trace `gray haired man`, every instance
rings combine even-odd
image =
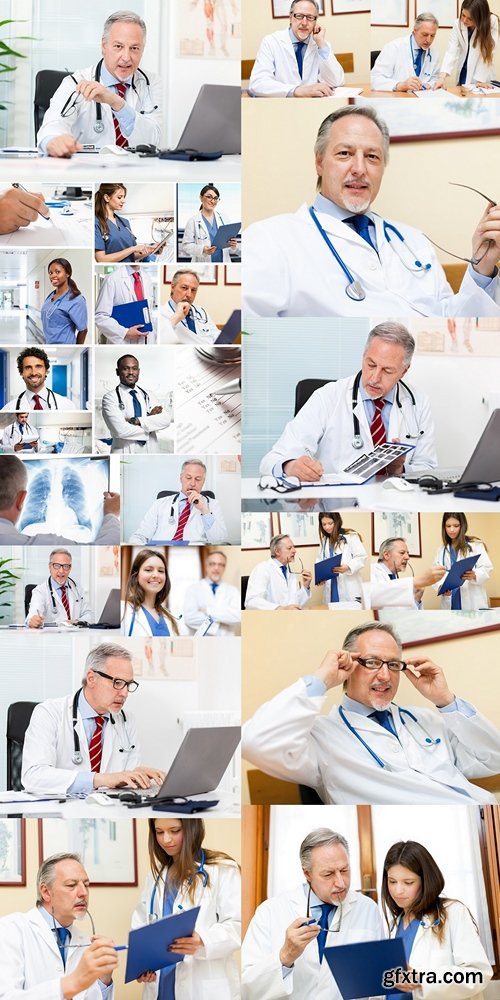
[[[277,535],[272,538],[270,544],[270,558],[257,564],[252,570],[249,577],[244,608],[252,610],[301,610],[310,599],[311,595],[310,588],[312,576],[310,571],[302,569],[291,569],[290,565],[296,558],[296,549],[289,535]]]
[[[439,78],[439,58],[432,46],[439,27],[438,21],[433,13],[423,12],[417,16],[411,33],[392,40],[384,45],[371,71],[371,86],[373,90],[382,91],[413,92],[423,90],[433,89]]]

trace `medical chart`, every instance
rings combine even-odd
[[[193,347],[176,347],[177,384],[174,405],[176,424],[176,452],[182,454],[210,452],[215,454],[237,452],[240,446],[241,418],[241,394],[218,396],[213,395],[214,391],[222,388],[240,377],[240,364],[226,365],[214,364],[201,358]]]

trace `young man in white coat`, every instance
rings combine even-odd
[[[111,1000],[114,995],[112,976],[119,962],[113,940],[99,935],[91,938],[79,929],[78,924],[87,914],[89,897],[89,879],[78,854],[60,853],[47,858],[42,862],[37,875],[37,905],[27,913],[17,912],[0,918],[0,997],[23,997],[27,1000],[53,1000],[57,998],[87,1000]]]
[[[156,320],[152,313],[152,304],[154,293],[151,270],[147,265],[134,264],[118,265],[113,272],[104,276],[97,299],[95,309],[95,324],[105,343],[112,344],[155,344],[157,340]],[[113,309],[117,306],[145,299],[148,303],[150,317],[153,328],[153,332],[145,333],[141,324],[130,327],[123,327],[112,315]]]
[[[442,669],[424,654],[403,661],[400,641],[390,624],[368,621],[349,631],[341,650],[328,652],[318,670],[301,678],[260,707],[243,728],[242,753],[252,764],[276,777],[314,787],[325,803],[425,804],[444,803],[495,803],[494,796],[468,780],[496,775],[500,768],[500,731],[470,703],[451,692]],[[402,670],[411,685],[437,708],[437,712],[415,707],[400,707],[394,702]],[[334,706],[328,715],[320,715],[328,689],[344,684],[344,696],[339,706]]]
[[[87,623],[93,623],[93,614],[79,585],[71,578],[72,558],[70,551],[66,549],[56,549],[50,553],[48,566],[49,576],[47,580],[35,587],[31,594],[30,603],[26,620],[28,627],[33,629],[42,628],[45,623],[63,623],[76,624],[80,621]]]
[[[221,551],[212,551],[205,557],[205,575],[203,579],[187,588],[184,603],[184,622],[193,632],[202,629],[206,623],[206,634],[210,636],[236,635],[241,619],[241,603],[239,590],[234,586],[225,582],[223,578],[227,564],[226,555]]]
[[[300,573],[290,571],[289,564],[296,558],[296,549],[289,535],[277,535],[272,538],[270,544],[270,558],[254,567],[249,576],[245,604],[246,610],[301,610],[311,597],[310,589],[312,576],[310,571],[304,570]]]
[[[50,361],[47,354],[43,349],[36,347],[27,347],[21,351],[16,360],[18,371],[25,384],[25,391],[20,392],[17,397],[10,400],[3,407],[1,412],[8,411],[19,411],[58,410],[62,411],[77,410],[75,403],[69,398],[56,393],[45,385],[50,369]]]
[[[109,16],[104,25],[102,41],[102,58],[96,65],[70,74],[65,77],[53,96],[37,137],[39,151],[52,157],[69,157],[85,144],[101,147],[115,145],[126,148],[140,144],[160,145],[161,133],[161,79],[156,75],[141,69],[140,65],[146,42],[146,25],[139,15],[130,11],[119,11]]]
[[[285,428],[279,439],[260,462],[261,475],[296,476],[302,481],[318,482],[324,472],[341,472],[363,453],[371,452],[377,445],[398,441],[415,445],[406,457],[388,467],[388,474],[401,476],[406,466],[412,469],[429,469],[438,465],[434,442],[434,426],[428,397],[402,381],[410,366],[415,346],[414,339],[405,327],[398,323],[386,322],[371,329],[364,351],[361,370],[357,375],[331,382],[315,391]]]
[[[37,453],[40,449],[40,436],[36,427],[32,426],[29,422],[29,413],[17,412],[14,422],[3,429],[2,446],[4,453],[20,453],[18,452]]]
[[[159,403],[151,392],[138,385],[140,370],[138,359],[131,355],[124,355],[117,360],[116,374],[119,378],[119,384],[104,394],[102,401],[102,415],[112,437],[111,453],[142,454],[158,453],[160,449],[157,433],[167,428],[171,421],[170,415],[164,406]]]
[[[397,608],[412,608],[418,610],[422,609],[422,600],[424,589],[440,580],[445,574],[444,567],[435,565],[426,570],[419,571],[418,577],[413,576],[400,579],[399,573],[404,572],[408,565],[410,557],[406,540],[400,537],[391,537],[382,542],[379,549],[378,561],[372,564],[371,568],[369,592],[370,596],[370,608],[379,610],[386,607]]]
[[[213,344],[218,337],[220,332],[217,326],[203,307],[198,308],[194,305],[200,282],[197,272],[189,270],[176,270],[171,281],[171,293],[169,301],[162,309],[163,329],[167,328],[166,337],[167,342],[203,344]]]
[[[290,9],[289,27],[266,36],[261,42],[250,78],[249,91],[252,97],[331,97],[335,88],[343,84],[344,72],[326,40],[326,29],[318,24],[319,6],[316,0],[293,0]]]
[[[223,514],[219,502],[203,493],[206,475],[206,465],[199,459],[194,458],[185,460],[181,468],[180,481],[181,489],[178,493],[155,500],[145,515],[138,528],[129,538],[129,544],[158,543],[163,540],[207,544],[225,544],[228,540],[228,534]]]
[[[500,287],[496,265],[500,250],[500,204],[486,206],[473,235],[470,262],[457,294],[453,293],[433,246],[420,231],[403,223],[379,216],[371,209],[381,185],[389,153],[389,130],[372,106],[358,105],[343,107],[329,115],[320,126],[315,145],[318,193],[311,209],[306,203],[294,214],[283,214],[253,223],[243,234],[244,280],[242,297],[244,316],[399,316],[411,314],[427,316],[500,316]],[[289,150],[281,150],[286,163]]]
[[[300,847],[300,861],[305,879],[304,883],[277,896],[266,899],[257,909],[249,925],[242,947],[242,1000],[283,1000],[287,996],[299,1000],[341,1000],[341,996],[324,955],[324,948],[383,939],[385,935],[382,920],[375,903],[367,897],[350,889],[351,874],[348,843],[342,835],[327,828],[318,828],[307,834]]]
[[[371,71],[371,89],[377,91],[412,92],[419,90],[433,89],[438,79],[439,67],[439,59],[432,47],[439,26],[437,18],[431,13],[419,13],[415,21],[412,33],[392,40],[384,45]]]
[[[144,788],[161,783],[166,775],[158,769],[140,765],[141,754],[135,720],[124,707],[129,693],[137,690],[138,684],[134,679],[131,654],[127,649],[115,643],[103,643],[92,650],[87,656],[82,686],[75,694],[42,702],[35,707],[25,737],[22,766],[22,783],[26,791],[34,794],[89,795],[94,789],[124,786]]]

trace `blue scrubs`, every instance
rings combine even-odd
[[[142,609],[146,617],[148,624],[151,629],[152,636],[170,636],[170,634],[165,617],[162,615],[158,623],[153,616],[143,604]]]
[[[46,344],[75,344],[77,333],[88,329],[87,305],[83,294],[73,297],[69,288],[65,294],[52,301],[53,291],[48,295],[42,307],[41,313],[42,325]]]
[[[213,246],[215,237],[218,230],[218,226],[215,217],[211,223],[202,215],[203,220],[207,228],[210,240],[210,246]],[[223,251],[219,248],[214,251],[210,258],[211,263],[223,263]]]
[[[403,923],[403,918],[401,917],[397,926],[396,937],[402,938],[407,965],[409,965],[410,956],[418,929],[420,925],[420,921],[415,917],[405,929]],[[399,992],[390,995],[390,1000],[410,1000],[414,996],[413,992],[409,993],[403,993]]]
[[[108,237],[106,240],[101,231],[99,219],[95,219],[95,251],[103,251],[107,254],[112,254],[129,247],[133,247],[137,245],[136,236],[132,233],[129,221],[123,217],[115,216],[115,221],[108,219]],[[130,255],[123,259],[120,263],[134,263],[135,259],[132,252]],[[145,262],[156,260],[156,255],[152,254],[141,259]]]

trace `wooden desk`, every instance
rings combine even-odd
[[[370,84],[353,83],[352,86],[363,87],[362,93],[360,96],[371,99],[388,99],[399,98],[407,99],[418,100],[413,92],[377,91],[371,90]],[[496,98],[500,97],[500,87],[489,93],[473,94],[458,85],[454,87],[448,87],[445,92],[447,94],[469,98]],[[354,102],[357,98],[349,98],[350,103]]]

